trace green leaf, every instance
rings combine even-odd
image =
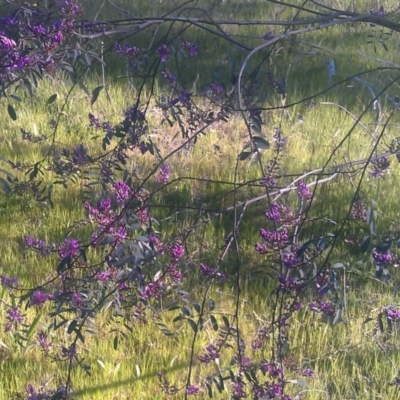
[[[210,299],[209,302],[209,310],[212,311],[215,309],[215,304],[214,300]]]
[[[363,253],[365,253],[368,249],[370,245],[371,239],[370,235],[369,237],[368,235],[363,241],[360,247],[360,251]]]
[[[187,319],[187,321],[195,333],[196,331],[197,333],[197,324],[191,319]]]
[[[36,330],[37,327],[40,321],[42,315],[42,311],[41,313],[40,311],[33,321],[27,333],[27,342],[30,342],[31,339]]]
[[[113,346],[114,350],[117,350],[118,346],[118,336],[115,336],[113,342]]]
[[[15,110],[11,104],[9,104],[7,109],[8,111],[8,113],[11,118],[11,119],[15,121],[17,119],[17,115]]]
[[[202,313],[201,312],[201,308],[200,304],[196,303],[193,303],[193,306],[198,314]]]
[[[76,327],[78,323],[78,321],[77,320],[73,320],[68,327],[67,332],[69,334],[71,334],[74,330],[75,332]]]
[[[12,188],[8,181],[5,179],[0,177],[0,186],[7,195],[11,195],[12,193]]]
[[[230,324],[228,318],[226,316],[222,316],[223,321],[226,328],[228,329],[230,328]]]
[[[210,318],[214,331],[218,331],[218,324],[216,318],[212,315],[211,314]]]
[[[242,151],[239,156],[239,160],[241,160],[242,161],[247,159],[252,153],[253,152],[246,151]]]
[[[268,141],[262,137],[256,136],[254,138],[253,136],[253,141],[256,146],[259,150],[268,149],[269,149],[270,145]]]
[[[56,93],[52,95],[48,98],[47,103],[47,105],[49,105],[53,103],[57,100],[58,94]]]
[[[190,309],[187,307],[185,306],[181,308],[182,312],[187,316],[191,316],[191,314],[192,314]]]
[[[105,86],[98,86],[92,91],[91,104],[92,105],[96,102],[101,91],[104,87]]]
[[[172,336],[175,334],[171,331],[170,331],[166,325],[162,323],[157,323],[158,326],[162,333],[167,336]]]

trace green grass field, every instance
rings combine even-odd
[[[366,25],[342,25],[300,36],[283,42],[272,66],[275,76],[286,80],[289,109],[272,109],[280,103],[280,97],[266,88],[267,62],[263,63],[256,80],[258,104],[270,109],[263,111],[263,134],[271,143],[275,127],[279,127],[288,141],[281,168],[287,185],[300,174],[323,167],[328,160],[330,166],[368,158],[377,138],[383,132],[377,151],[382,153],[398,134],[400,119],[389,100],[398,93],[398,70],[384,70],[397,63],[398,49],[397,33],[387,34],[379,28]],[[349,250],[342,239],[352,235],[365,236],[368,228],[346,223],[329,261],[330,266],[339,261],[345,265],[347,305],[344,314],[347,324],[330,325],[305,306],[313,298],[304,298],[305,307],[292,318],[286,351],[294,366],[314,369],[316,376],[301,378],[288,367],[288,393],[301,399],[397,399],[399,388],[390,384],[399,374],[398,330],[381,332],[376,321],[383,307],[397,303],[397,288],[400,282],[399,270],[392,269],[392,282],[384,283],[375,278],[369,254]],[[111,320],[106,310],[93,319],[95,334],[85,333],[85,343],[79,345],[79,354],[91,368],[91,377],[74,363],[71,373],[73,391],[78,399],[183,399],[194,330],[184,321],[172,322],[180,310],[162,313],[147,309],[147,324],[133,323],[130,332]],[[153,198],[152,210],[162,237],[167,240],[192,226],[199,217],[199,211],[187,209],[198,207],[216,210],[232,206],[234,181],[247,184],[237,190],[236,199],[242,201],[266,193],[257,183],[262,178],[257,160],[236,161],[247,139],[246,126],[238,113],[225,122],[212,127],[198,140],[191,152],[179,152],[170,158],[171,179],[186,177],[168,186]],[[21,128],[40,135],[51,133],[49,121],[62,111],[54,145],[59,148],[84,143],[94,155],[100,151],[100,141],[93,141],[87,118],[89,111],[114,122],[121,120],[122,111],[134,103],[138,94],[137,82],[121,78],[125,73],[124,64],[111,55],[106,55],[105,76],[107,87],[92,107],[88,96],[77,86],[63,105],[70,88],[61,74],[43,79],[33,99],[19,92],[22,102],[2,98],[0,110],[2,143],[0,147],[0,159],[26,163],[35,162],[46,154],[48,144],[21,141]],[[253,251],[259,239],[259,230],[267,224],[264,215],[269,202],[265,199],[248,205],[239,233],[239,252],[230,250],[220,264],[232,279],[207,291],[196,277],[189,277],[193,289],[189,300],[200,302],[206,296],[215,302],[215,316],[220,328],[216,332],[207,310],[205,324],[194,345],[195,359],[221,332],[224,314],[231,323],[238,304],[238,329],[247,343],[246,356],[259,360],[272,358],[270,345],[257,352],[249,347],[259,329],[269,321],[273,298],[270,294],[276,285],[268,276],[269,260]],[[84,237],[90,233],[77,223],[86,217],[82,192],[83,180],[78,180],[67,188],[54,187],[54,209],[24,196],[0,194],[0,275],[18,276],[25,289],[41,284],[56,268],[55,258],[42,258],[24,249],[24,236],[29,235],[51,241],[60,241],[70,232]],[[22,399],[27,385],[56,387],[63,384],[66,374],[66,363],[56,362],[28,343],[22,348],[3,327],[10,301],[8,291],[0,289],[0,399]],[[212,107],[203,96],[205,85],[219,77],[228,88],[233,59],[237,71],[246,54],[222,40],[209,41],[205,32],[193,26],[184,36],[200,45],[198,60],[190,60],[178,79],[189,88],[194,88],[194,101],[204,107]],[[368,204],[375,199],[380,233],[399,231],[398,182],[400,171],[393,159],[390,172],[375,180],[368,171],[359,186]],[[186,271],[191,272],[200,261],[212,266],[221,255],[225,238],[233,228],[233,213],[225,213],[194,230],[187,238]],[[340,224],[346,219],[361,173],[352,175],[344,174],[318,186],[308,218],[326,217]],[[294,14],[282,5],[253,0],[245,1],[194,3],[189,5],[209,9],[214,19],[285,19]],[[148,111],[149,133],[164,157],[183,143],[178,128],[161,123],[161,116],[153,101]],[[141,2],[132,6],[127,0],[116,4],[136,16],[160,16],[182,3],[173,0]],[[114,20],[126,17],[107,1],[83,1],[88,18]],[[233,354],[227,349],[220,365],[194,363],[191,382],[200,386],[205,375],[223,372]],[[371,108],[364,113],[372,98],[369,90],[361,81],[345,79],[357,73],[376,69],[359,77],[378,91],[391,84],[380,100],[382,111],[381,125],[376,126],[377,112]],[[252,45],[259,44],[261,36],[271,28],[226,26],[227,33]],[[300,238],[305,241],[338,229],[330,221],[306,222]],[[156,165],[154,157],[137,155],[129,159],[127,167],[144,176]],[[168,25],[146,31],[123,41],[140,46],[154,38],[157,42],[167,31]],[[102,69],[98,68],[84,78],[89,91],[103,84]],[[157,374],[164,370],[169,381],[181,390],[168,396],[161,389]],[[367,13],[381,3],[360,1],[352,3],[351,9]],[[335,59],[336,73],[331,90],[326,63]],[[35,331],[49,328],[51,321],[46,315],[46,306]],[[238,264],[240,268],[241,293],[238,300],[233,271]],[[155,84],[155,98],[160,98],[168,90],[160,78]],[[66,328],[56,331],[57,343],[70,343]],[[27,308],[25,321],[30,324],[37,316],[37,308]],[[8,101],[15,107],[18,118],[14,122],[7,114]],[[384,37],[388,52],[380,42],[369,44],[371,34]],[[280,199],[287,204],[296,204],[296,194],[289,193]],[[250,62],[249,71],[262,61],[266,54],[258,54]],[[272,155],[269,149],[261,154],[261,161],[265,166]],[[120,330],[118,347],[114,348],[112,329]],[[228,399],[228,391],[214,391],[215,399]],[[59,97],[55,103],[47,105],[47,99],[56,92]],[[163,323],[173,334],[167,336],[160,331]],[[200,11],[193,9],[185,13],[201,17]],[[150,87],[145,85],[143,99],[150,95]],[[204,387],[197,398],[208,398]],[[178,33],[183,26],[171,27],[172,33]],[[106,38],[104,47],[110,46],[114,39]],[[342,1],[333,1],[333,6],[343,7]],[[342,286],[344,274],[342,270],[338,275]],[[271,27],[277,35],[283,28]],[[169,218],[177,209],[184,211]],[[1,168],[10,169],[3,160]],[[363,114],[358,123],[353,119]],[[43,176],[50,182],[52,175]]]

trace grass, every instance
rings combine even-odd
[[[333,58],[337,64],[336,86],[308,102],[290,107],[288,112],[265,110],[263,133],[271,142],[274,127],[278,125],[289,142],[281,166],[284,175],[296,174],[322,167],[334,151],[330,166],[368,157],[375,140],[337,103],[358,117],[371,99],[370,91],[353,81],[340,81],[354,74],[384,65],[379,59],[396,62],[397,42],[393,35],[386,44],[394,53],[388,53],[378,45],[375,53],[367,38],[373,27],[342,26],[300,37],[290,49],[285,43],[272,68],[276,76],[287,80],[288,102],[293,103],[329,88],[325,62]],[[367,255],[351,252],[340,244],[333,253],[331,262],[343,262],[347,269],[347,325],[331,326],[307,310],[300,311],[293,319],[286,350],[296,368],[313,368],[316,376],[289,386],[289,393],[301,392],[301,398],[313,400],[321,399],[398,398],[397,388],[388,384],[399,374],[398,334],[379,331],[374,322],[383,307],[396,302],[395,289],[399,282],[399,272],[394,270],[392,284],[384,284],[373,278],[373,268]],[[96,335],[85,335],[85,343],[79,347],[80,354],[91,367],[91,377],[75,365],[72,371],[73,390],[83,399],[164,399],[157,376],[163,369],[170,382],[180,388],[184,386],[194,332],[186,321],[172,322],[180,311],[157,313],[147,310],[148,324],[133,323],[131,332],[104,314],[97,316],[95,322]],[[171,157],[172,179],[184,176],[191,179],[178,180],[157,195],[153,210],[163,237],[168,238],[192,226],[199,216],[199,211],[184,208],[204,205],[213,211],[233,205],[232,191],[237,159],[246,138],[246,129],[239,117],[233,117],[228,123],[212,128],[200,138],[190,153],[181,152]],[[72,146],[83,141],[95,155],[100,145],[91,139],[87,118],[88,112],[94,112],[114,122],[121,120],[121,111],[132,104],[138,91],[112,72],[109,63],[106,68],[108,89],[91,108],[83,91],[75,88],[62,111],[63,100],[70,88],[59,76],[43,80],[34,99],[24,98],[22,103],[13,102],[19,118],[14,122],[8,117],[5,106],[0,109],[3,140],[0,157],[14,161],[33,162],[46,154],[47,144],[28,144],[20,140],[20,128],[46,134],[50,132],[49,121],[62,110],[55,146]],[[85,216],[80,188],[81,181],[67,189],[55,186],[53,211],[28,197],[0,197],[0,275],[19,276],[25,288],[37,285],[55,269],[55,258],[43,259],[24,251],[23,237],[27,234],[53,241],[61,241],[70,230],[88,234],[76,224]],[[269,321],[273,299],[270,295],[273,285],[268,276],[271,261],[256,254],[252,246],[259,241],[259,229],[266,224],[263,213],[269,204],[264,200],[248,207],[240,229],[239,260],[242,289],[239,301],[239,330],[247,342],[248,356],[271,358],[271,346],[267,345],[259,354],[252,351],[249,344],[256,336],[257,330]],[[34,347],[20,348],[11,335],[1,331],[0,336],[0,399],[11,399],[23,392],[28,382],[38,386],[47,382],[52,388],[62,384],[65,377],[65,363],[53,362]],[[206,102],[201,93],[207,83],[218,78],[228,87],[232,58],[239,64],[244,55],[219,40],[209,46],[204,45],[206,34],[193,28],[186,35],[200,44],[200,61],[190,61],[188,70],[179,79],[191,87],[198,73],[203,72],[195,87],[196,101],[205,106]],[[220,255],[226,235],[232,231],[233,217],[232,213],[217,218],[193,232],[187,239],[188,258],[184,270],[189,274],[200,261],[214,265]],[[346,216],[360,176],[342,176],[317,188],[309,217],[325,216],[340,223]],[[378,201],[379,231],[398,230],[399,217],[397,187],[399,169],[395,165],[389,174],[377,181],[366,175],[360,187],[367,199]],[[195,343],[195,355],[203,353],[204,347],[217,338],[224,325],[222,315],[234,315],[237,295],[230,281],[206,294],[216,302],[215,316],[220,329],[214,332],[209,310],[204,326]],[[274,13],[284,17],[288,12],[280,6],[256,2],[233,2],[226,4],[218,1],[212,15],[234,18],[270,18]],[[161,124],[160,114],[149,114],[150,133],[164,156],[183,142],[175,129]],[[257,162],[247,160],[238,164],[237,182],[258,181],[261,177]],[[122,17],[109,3],[86,2],[87,14],[109,19]],[[306,224],[302,236],[304,241],[337,229],[330,223],[322,221],[317,224]],[[131,12],[151,16],[156,6],[159,14],[170,10],[175,1],[142,3]],[[397,71],[379,71],[366,74],[363,79],[381,88],[396,78]],[[138,169],[143,176],[155,165],[152,157],[131,158],[128,167]],[[191,382],[199,384],[206,373],[219,372],[217,364],[205,366],[195,364]],[[384,134],[384,143],[389,144],[397,135],[399,114],[395,112]],[[243,28],[230,26],[226,28],[232,34],[245,36],[265,34],[265,28]],[[257,95],[262,106],[270,108],[279,103],[279,96],[261,90]],[[237,192],[241,200],[261,195],[262,189],[255,185],[246,185]],[[190,300],[200,302],[206,293],[198,278],[191,278],[195,289]],[[231,250],[223,261],[223,270],[232,272],[237,261],[235,252]],[[373,132],[375,128],[376,113],[369,110],[360,121]],[[0,321],[5,321],[8,295],[0,291]],[[101,83],[101,70],[86,79],[90,91]],[[364,230],[348,223],[343,235],[357,234],[366,235]],[[267,87],[264,73],[268,70],[265,62],[257,79],[258,87]],[[69,335],[61,328],[57,333],[59,342],[69,344]],[[382,99],[383,116],[388,117],[392,110],[390,103]],[[156,84],[156,96],[161,96],[166,90],[161,80]],[[33,321],[37,310],[30,308],[26,310],[26,321]],[[58,93],[58,101],[51,105],[45,105],[52,93]],[[284,202],[295,204],[295,195],[289,194],[282,197]],[[171,330],[173,336],[165,336],[160,329],[161,323]],[[38,328],[47,329],[50,321],[43,317]],[[261,54],[251,61],[250,72],[262,58]],[[135,38],[139,43],[146,43],[149,33]],[[288,366],[289,378],[298,379],[297,373]],[[263,165],[268,162],[270,154],[267,150],[262,156]],[[376,8],[374,3],[367,7],[361,1],[355,8]],[[395,95],[397,87],[394,83],[387,93]],[[224,366],[233,354],[226,350]],[[182,390],[170,398],[182,399]],[[227,392],[223,392],[214,398],[227,398]],[[169,219],[174,210],[184,211]],[[120,341],[117,348],[112,344],[115,337]],[[161,41],[163,32],[162,27],[156,38]],[[368,317],[376,318],[364,324]]]

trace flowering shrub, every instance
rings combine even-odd
[[[331,264],[332,251],[341,237],[344,224],[333,232],[314,233],[314,222],[320,218],[310,216],[318,198],[317,187],[341,174],[349,178],[372,167],[371,177],[382,179],[389,176],[391,155],[399,158],[398,137],[384,152],[356,162],[363,169],[355,170],[352,162],[322,168],[313,173],[285,174],[281,165],[291,141],[280,129],[275,129],[270,143],[263,133],[263,111],[256,103],[256,73],[243,82],[247,62],[254,52],[273,45],[281,38],[277,33],[267,32],[260,39],[260,47],[252,50],[245,43],[240,46],[250,54],[233,80],[232,89],[216,75],[214,81],[207,84],[203,94],[204,104],[195,102],[196,92],[188,89],[173,68],[174,57],[202,57],[202,44],[167,35],[146,49],[118,41],[112,49],[136,77],[157,76],[164,83],[165,94],[153,100],[165,121],[181,133],[182,141],[169,155],[153,141],[147,117],[149,100],[139,91],[137,102],[121,113],[121,121],[116,124],[101,118],[93,111],[88,116],[87,129],[101,141],[94,152],[81,142],[72,147],[54,145],[59,123],[54,119],[51,124],[53,134],[46,157],[30,166],[10,160],[3,161],[17,176],[6,170],[2,186],[7,195],[29,196],[53,208],[53,186],[58,185],[66,189],[79,179],[85,182],[85,200],[80,203],[85,216],[64,239],[51,241],[26,235],[23,250],[54,261],[54,271],[36,287],[25,288],[18,277],[1,275],[1,286],[8,296],[4,328],[21,347],[38,347],[44,356],[64,366],[65,382],[57,388],[35,387],[28,383],[25,395],[29,399],[61,399],[73,395],[71,369],[72,364],[91,374],[83,349],[86,331],[96,332],[96,319],[100,314],[107,315],[114,325],[98,327],[114,334],[115,348],[131,323],[142,324],[165,311],[177,312],[173,323],[184,323],[193,330],[193,343],[184,388],[170,382],[167,371],[158,372],[160,388],[166,395],[201,396],[226,390],[232,399],[292,399],[297,377],[314,377],[314,370],[289,357],[288,348],[294,316],[310,314],[334,325],[345,323],[346,289],[338,283],[346,276],[345,264]],[[242,116],[247,130],[247,140],[238,156],[237,163],[258,161],[261,175],[256,180],[263,194],[241,203],[234,200],[233,205],[206,218],[207,209],[200,207],[200,219],[189,228],[169,238],[156,230],[158,223],[153,211],[158,194],[183,177],[172,165],[173,155],[191,148],[208,129]],[[13,87],[23,86],[33,95],[37,79],[60,69],[89,95],[91,106],[95,103],[103,87],[99,86],[89,93],[73,61],[97,56],[80,42],[115,33],[111,22],[100,24],[80,21],[83,11],[76,0],[63,0],[54,16],[35,9],[28,16],[22,8],[1,19],[0,44],[0,97],[9,96]],[[259,242],[254,244],[254,251],[265,267],[263,272],[270,278],[271,311],[250,339],[241,336],[238,306],[233,317],[216,310],[216,305],[209,295],[212,285],[234,287],[240,297],[241,266],[238,257],[233,269],[224,268],[221,261],[230,248],[240,253],[239,231],[246,209],[250,204],[267,199],[264,225],[259,227]],[[395,233],[379,236],[376,224],[377,212],[373,205],[367,208],[358,188],[345,220],[362,225],[369,234],[366,238],[344,239],[346,243],[356,248],[359,254],[368,253],[375,270],[375,279],[390,282],[390,269],[398,264],[391,244],[400,238]],[[189,232],[232,210],[235,214],[235,222],[220,259],[214,263],[196,258],[186,250]],[[278,96],[287,112],[285,81],[276,79],[271,68],[266,74],[269,89]],[[140,160],[150,155],[154,165],[145,177],[130,169],[129,161],[133,156]],[[390,326],[400,319],[397,305],[384,307],[377,317],[381,326],[384,317]],[[195,343],[207,326],[219,335],[195,354]],[[356,19],[370,23],[386,16],[387,12],[382,8]],[[24,141],[41,144],[49,138],[45,135],[37,136],[23,129],[21,133]],[[197,280],[205,291],[204,297],[197,301],[192,280]],[[165,324],[157,322],[161,332],[167,337],[174,334]],[[34,322],[28,322],[23,307],[37,313]],[[197,364],[204,368],[200,377],[191,372]],[[10,103],[7,111],[14,121],[18,116]],[[35,330],[42,318],[48,325],[48,329]],[[67,338],[61,339],[57,333],[64,326]],[[268,149],[267,164],[260,153]],[[236,197],[238,184],[236,170],[234,185]],[[48,106],[56,100],[53,94],[47,101]],[[91,62],[86,61],[85,68],[90,70]],[[335,227],[339,224],[325,217]]]

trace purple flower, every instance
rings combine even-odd
[[[170,71],[166,69],[166,70],[162,72],[163,77],[167,80],[170,86],[173,86],[175,83],[177,78],[171,73],[170,72]]]
[[[158,177],[157,178],[157,182],[162,184],[166,184],[168,181],[170,177],[170,173],[171,167],[169,164],[163,164],[160,168]]]
[[[0,279],[1,285],[5,288],[11,289],[15,287],[18,283],[18,278],[14,277],[1,276]]]
[[[294,309],[297,311],[301,309],[303,305],[302,304],[301,302],[297,301],[293,304]]]
[[[284,252],[283,256],[282,261],[285,266],[289,268],[294,268],[298,266],[302,263],[302,260],[294,255],[293,253],[288,252]]]
[[[16,42],[13,40],[5,36],[3,32],[0,31],[0,50],[4,51],[6,53],[11,51],[16,48]]]
[[[127,184],[122,181],[119,181],[114,183],[114,185],[113,185],[116,197],[118,203],[123,204],[129,199],[132,194],[132,192],[130,188]]]
[[[261,186],[266,187],[272,187],[276,185],[276,180],[272,175],[268,175],[261,179],[260,184]]]
[[[278,363],[274,362],[269,363],[265,361],[263,361],[260,366],[261,370],[264,372],[268,372],[271,378],[280,378],[283,376],[283,372],[282,368],[280,368]]]
[[[79,240],[75,239],[65,239],[63,243],[61,243],[58,249],[58,252],[60,259],[65,259],[63,258],[69,257],[73,258],[77,256],[80,249],[80,244]]]
[[[238,381],[240,382],[234,382],[232,385],[232,399],[236,400],[239,399],[246,398],[247,396],[247,395],[244,390],[245,384],[243,381]]]
[[[308,188],[304,181],[301,180],[297,182],[297,190],[299,195],[302,199],[307,201],[312,199],[313,195],[311,191]]]
[[[167,270],[170,277],[175,281],[180,281],[182,277],[182,273],[179,270],[176,265],[172,264],[170,264]]]
[[[255,245],[255,250],[261,254],[265,254],[269,252],[269,251],[268,247],[264,244],[259,244],[259,243]]]
[[[7,310],[7,318],[6,316],[7,322],[5,327],[5,331],[7,332],[11,331],[12,327],[16,327],[20,324],[22,323],[24,317],[23,316],[20,312],[17,307],[15,307]]]
[[[81,165],[85,163],[87,161],[88,155],[87,156],[88,151],[86,147],[81,144],[75,148],[73,152],[72,158],[73,162],[77,165]]]
[[[200,263],[200,270],[202,275],[204,276],[208,276],[222,280],[226,280],[226,278],[227,278],[225,274],[218,272],[215,271],[206,265],[202,263]]]
[[[217,85],[213,83],[212,83],[208,86],[210,86],[211,91],[215,93],[216,94],[220,95],[224,93],[225,93],[225,89],[221,86]]]
[[[394,322],[399,321],[400,319],[400,310],[398,310],[391,308],[386,308],[385,311],[386,317],[390,320]]]
[[[260,234],[263,239],[272,247],[282,247],[287,243],[288,239],[288,232],[286,228],[278,232],[279,231],[267,231],[264,229],[260,229]]]
[[[81,308],[83,304],[82,297],[78,294],[80,293],[73,293],[71,297],[71,301],[75,307],[80,308]]]
[[[185,39],[182,43],[182,45],[184,49],[188,54],[191,57],[197,56],[198,52],[198,46],[189,42],[186,40]]]
[[[111,277],[111,273],[108,271],[100,271],[94,275],[94,279],[104,282],[107,282]]]
[[[201,389],[197,386],[195,385],[191,385],[186,388],[186,393],[188,396],[197,394],[200,390]]]
[[[114,50],[117,54],[129,57],[130,58],[135,59],[141,55],[141,50],[135,46],[131,46],[127,44],[123,45],[123,46],[118,43],[115,43],[114,48]]]
[[[182,244],[180,243],[176,243],[170,250],[171,254],[171,258],[175,261],[179,260],[182,256],[184,253],[184,248]]]
[[[100,200],[98,203],[98,209],[101,213],[106,214],[109,210],[110,212],[111,206],[111,200],[110,198],[106,198],[108,199]]]
[[[374,261],[375,266],[380,267],[386,267],[390,262],[392,258],[391,254],[389,251],[385,253],[380,253],[375,248],[372,252],[372,256]]]
[[[333,316],[335,312],[335,309],[332,303],[326,303],[322,301],[318,301],[318,302],[313,301],[308,304],[308,308],[309,307],[311,311],[318,313],[322,312],[324,314],[328,316]]]
[[[169,50],[167,46],[165,44],[161,46],[157,49],[158,54],[160,59],[162,63],[166,62],[167,58],[169,54]]]
[[[383,17],[387,14],[386,13],[383,6],[379,6],[381,7],[377,10],[370,10],[370,14],[378,17]]]
[[[140,295],[143,299],[147,299],[151,297],[155,298],[159,297],[162,286],[162,282],[158,280],[159,281],[152,282],[147,285],[144,290],[140,291],[139,290]]]
[[[37,336],[37,342],[38,344],[44,352],[48,352],[49,351],[51,346],[52,346],[52,343],[47,340],[47,335],[44,331],[40,331]]]
[[[366,222],[367,218],[366,217],[366,207],[364,201],[362,197],[357,197],[354,201],[352,205],[352,210],[351,210],[353,218],[360,221],[365,222]]]
[[[31,295],[31,299],[29,303],[29,306],[38,306],[43,304],[50,299],[54,298],[53,297],[52,295],[44,293],[40,291],[36,291]]]
[[[62,355],[72,361],[76,356],[77,354],[76,345],[77,344],[73,343],[67,348],[63,347],[62,350]]]
[[[313,370],[309,368],[303,368],[301,372],[303,376],[307,376],[311,377],[314,376],[314,370]]]
[[[390,166],[390,161],[387,156],[383,156],[371,160],[371,162],[373,166],[372,176],[373,178],[377,178],[381,176],[387,171]]]

